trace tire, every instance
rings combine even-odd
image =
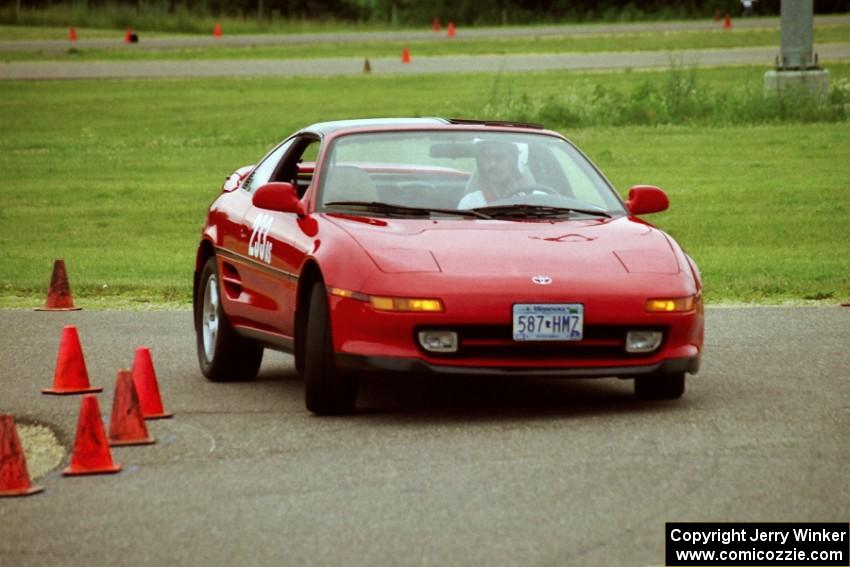
[[[295,324],[294,350],[293,354],[295,370],[300,376],[304,377],[305,361],[306,322],[307,315],[303,312],[309,308],[299,306],[296,312]]]
[[[680,373],[635,377],[634,387],[636,396],[642,399],[653,400],[669,400],[681,398],[685,390],[685,372]]]
[[[310,412],[320,415],[339,415],[353,412],[356,402],[358,383],[357,375],[340,371],[336,366],[333,345],[326,288],[322,282],[316,282],[311,290],[306,328],[306,338],[304,362],[305,390],[305,405]]]
[[[194,312],[195,320],[197,354],[201,371],[208,380],[217,382],[248,381],[255,378],[261,365],[264,348],[255,342],[240,336],[230,324],[221,304],[217,270],[215,257],[210,257],[202,269]]]

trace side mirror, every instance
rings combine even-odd
[[[300,216],[304,215],[304,210],[293,184],[284,182],[270,182],[258,188],[254,193],[252,199],[253,205],[259,208],[288,213],[294,213]]]
[[[229,176],[226,179],[221,189],[224,192],[231,192],[238,188],[247,175],[253,170],[254,166],[252,165],[240,167]]]
[[[639,215],[665,211],[669,206],[669,200],[664,191],[657,187],[645,185],[638,185],[630,188],[626,205],[629,211],[633,215]]]

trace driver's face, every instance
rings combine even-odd
[[[504,183],[513,181],[517,176],[516,154],[508,149],[489,149],[480,153],[478,157],[478,166],[481,176],[487,181],[493,183],[499,182]]]

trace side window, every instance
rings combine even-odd
[[[537,183],[550,187],[556,190],[561,194],[569,197],[573,197],[573,190],[561,164],[558,159],[549,148],[542,144],[529,144],[528,157],[528,165]]]
[[[318,156],[320,145],[318,140],[312,140],[307,146],[302,154],[301,159],[302,162],[311,162],[315,163]]]
[[[292,144],[291,140],[280,145],[267,156],[255,169],[251,176],[243,186],[247,191],[252,192],[269,181],[282,157]]]
[[[315,163],[318,157],[320,146],[319,140],[312,140],[307,146],[301,156],[298,172],[296,178],[296,184],[299,196],[303,196],[311,184],[315,167]]]
[[[567,178],[572,192],[576,198],[587,203],[603,208],[609,207],[609,205],[594,182],[583,170],[580,163],[575,162],[572,158],[562,151],[555,151],[554,155]]]
[[[294,183],[296,186],[299,197],[303,196],[312,181],[314,165],[320,150],[320,140],[313,135],[304,135],[297,139],[279,167],[275,172],[273,180]]]

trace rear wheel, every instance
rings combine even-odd
[[[221,305],[215,256],[207,260],[202,271],[199,283],[198,300],[195,306],[197,352],[201,371],[211,381],[246,381],[255,378],[259,370],[263,355],[263,347],[248,339],[239,336],[230,323]]]
[[[305,405],[309,411],[322,415],[334,415],[350,413],[354,410],[359,380],[355,374],[340,371],[336,366],[333,345],[326,288],[322,282],[316,282],[311,291],[306,329],[306,338],[304,362],[305,390]]]
[[[635,393],[639,398],[644,399],[664,400],[665,399],[677,399],[681,397],[685,390],[685,372],[671,374],[653,375],[636,377],[634,385]]]

